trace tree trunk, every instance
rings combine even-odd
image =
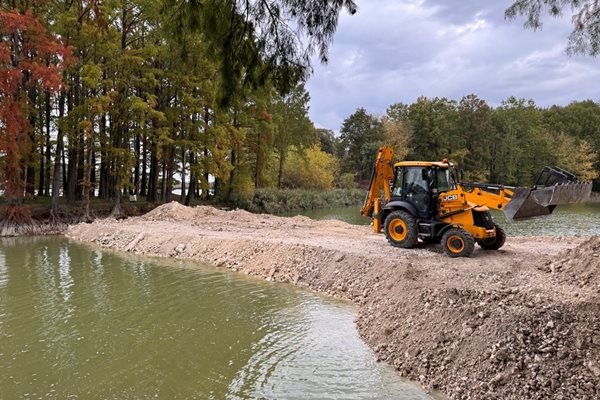
[[[140,182],[140,170],[142,163],[140,162],[141,148],[141,139],[139,133],[135,138],[135,155],[136,159],[135,163],[134,180],[133,182],[134,186],[134,194],[137,195],[139,194]]]
[[[280,150],[279,161],[278,180],[278,189],[282,189],[282,179],[284,166],[285,160],[285,151],[281,149]]]
[[[146,166],[147,162],[148,150],[147,148],[148,142],[147,138],[144,134],[143,141],[143,147],[141,165],[142,170],[141,173],[140,196],[147,196],[147,170]]]
[[[36,174],[33,156],[33,152],[24,160],[26,163],[26,180],[25,191],[27,197],[34,197],[35,193],[35,178]],[[29,120],[30,126],[30,130],[28,133],[30,142],[34,150],[36,147],[36,117],[35,113],[30,113]],[[37,91],[34,87],[28,90],[28,96],[29,104],[32,108],[36,107],[37,97]]]
[[[192,168],[196,158],[193,150],[190,154],[190,164],[191,168],[190,179],[187,196],[185,200],[185,206],[193,206],[195,198],[196,188],[197,179],[194,171]]]
[[[90,213],[90,193],[93,188],[91,181],[91,175],[92,159],[94,138],[93,135],[93,128],[92,128],[86,141],[87,145],[85,151],[84,172],[82,186],[83,189],[82,198],[83,207],[82,220],[89,223],[93,221],[93,219]]]
[[[51,117],[51,106],[52,108],[51,100],[52,100],[50,92],[46,91],[45,113],[46,135],[46,142],[45,163],[46,167],[44,173],[45,177],[44,194],[45,196],[49,196],[51,173]]]
[[[184,147],[182,147],[181,156],[182,169],[181,172],[181,189],[180,202],[184,203],[186,196],[186,151]]]
[[[150,167],[147,198],[149,202],[157,202],[158,186],[158,154],[157,156],[158,147],[156,143],[152,142],[150,152],[151,150],[150,161]]]
[[[45,117],[41,106],[38,109],[39,112],[38,115],[40,130],[39,154],[40,156],[39,169],[38,192],[38,196],[44,196],[44,189],[46,185],[45,183],[46,159],[45,160],[46,154],[45,148],[46,140],[46,136],[44,133],[44,129],[45,125],[43,121]]]
[[[61,163],[64,151],[63,132],[59,124],[57,135],[57,141],[52,185],[51,202],[51,213],[54,218],[59,207],[59,195],[61,179],[61,174],[63,167]],[[61,92],[59,98],[59,119],[63,118],[64,112],[65,97],[64,92]]]
[[[160,198],[162,203],[166,202],[166,185],[167,177],[166,164],[165,157],[163,157],[163,159],[161,163],[161,169],[162,173],[161,178],[161,194]],[[163,148],[163,154],[165,153],[166,149]]]

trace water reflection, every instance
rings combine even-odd
[[[92,399],[119,398],[217,399],[228,398],[384,398],[417,399],[428,398],[420,390],[399,380],[394,371],[374,362],[371,353],[359,339],[352,323],[354,312],[348,305],[324,299],[289,286],[267,283],[179,261],[160,261],[121,256],[114,253],[93,250],[56,238],[0,241],[0,273],[4,280],[0,292],[0,398],[46,398],[61,399],[73,397]]]
[[[59,254],[58,266],[59,274],[59,286],[64,302],[68,302],[70,299],[72,294],[71,289],[73,285],[73,279],[71,275],[71,259],[67,247],[61,247]]]
[[[8,269],[6,265],[6,259],[4,254],[5,253],[0,250],[0,289],[6,287],[9,278],[8,273]]]

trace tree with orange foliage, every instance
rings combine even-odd
[[[0,152],[2,160],[2,186],[7,203],[13,206],[21,205],[24,197],[25,185],[24,173],[32,148],[30,132],[32,128],[28,118],[34,111],[35,104],[31,104],[30,93],[36,90],[46,90],[52,94],[65,89],[60,73],[72,58],[70,49],[50,34],[30,10],[22,12],[15,10],[0,10]],[[15,216],[15,210],[11,210],[10,216]]]

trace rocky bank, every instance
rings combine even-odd
[[[375,352],[377,358],[394,366],[402,376],[420,382],[423,386],[441,391],[453,399],[600,399],[600,238],[509,238],[505,247],[496,253],[477,249],[470,258],[452,259],[444,256],[439,245],[424,245],[412,250],[397,249],[388,245],[383,236],[374,234],[369,227],[354,226],[338,221],[314,221],[304,217],[283,218],[270,215],[257,215],[242,211],[222,211],[209,207],[190,208],[171,202],[143,216],[122,221],[104,220],[71,226],[66,233],[71,238],[109,248],[138,254],[198,260],[269,280],[287,282],[353,301],[359,308],[357,323],[359,333]]]

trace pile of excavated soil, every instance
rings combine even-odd
[[[222,211],[207,207],[188,208],[172,202],[145,215],[123,221],[105,220],[70,227],[68,237],[109,248],[140,254],[198,260],[269,280],[289,282],[353,301],[359,306],[358,331],[380,359],[394,366],[401,375],[443,392],[453,399],[600,399],[600,289],[598,285],[597,238],[586,240],[578,238],[510,238],[500,251],[489,253],[478,248],[470,258],[452,259],[444,256],[439,245],[423,245],[411,250],[390,247],[382,235],[375,235],[369,227],[351,225],[337,221],[314,221],[304,217],[287,218],[236,211]]]
[[[560,254],[552,261],[541,267],[542,270],[555,274],[557,279],[561,281],[577,285],[581,287],[593,287],[600,288],[600,237],[592,237],[575,248],[567,250]]]

